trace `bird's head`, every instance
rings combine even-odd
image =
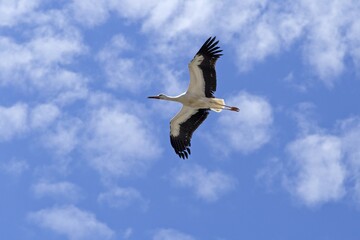
[[[150,96],[147,98],[154,99],[165,99],[166,97],[167,96],[163,94],[159,94],[159,95],[154,96]]]

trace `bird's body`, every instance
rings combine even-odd
[[[203,45],[193,59],[189,64],[190,80],[188,90],[184,93],[174,97],[172,97],[162,94],[161,95],[148,97],[151,98],[179,102],[183,104],[183,106],[179,113],[170,121],[170,141],[176,153],[182,158],[187,158],[190,153],[190,142],[193,133],[207,117],[210,110],[217,112],[224,110],[239,111],[238,107],[232,107],[225,105],[225,100],[217,98],[213,95],[216,90],[216,75],[215,66],[217,59],[223,54],[220,54],[221,51],[217,45],[218,41],[215,42],[215,38],[210,37]]]
[[[224,107],[224,101],[223,99],[213,98],[209,98],[202,96],[189,92],[186,92],[182,94],[174,97],[163,95],[164,96],[163,100],[173,101],[181,103],[185,106],[193,108],[204,108],[208,109],[209,108],[215,111],[220,112]]]

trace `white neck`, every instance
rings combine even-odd
[[[171,101],[179,102],[179,100],[180,96],[169,96],[165,95],[161,98],[164,100]]]

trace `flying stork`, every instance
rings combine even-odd
[[[191,143],[190,143],[193,132],[198,128],[207,117],[210,110],[217,112],[221,112],[223,109],[232,111],[239,112],[239,108],[225,105],[224,99],[215,98],[214,93],[216,90],[216,76],[215,65],[218,58],[222,56],[220,47],[217,45],[219,41],[215,41],[216,37],[211,37],[205,41],[205,42],[188,65],[190,73],[190,82],[186,92],[174,97],[168,96],[164,94],[160,94],[156,96],[151,96],[147,98],[165,100],[179,102],[183,104],[182,108],[170,122],[170,142],[176,153],[179,157],[184,159],[188,157],[191,153],[190,149]]]

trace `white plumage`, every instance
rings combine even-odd
[[[189,64],[190,80],[189,86],[186,92],[176,97],[172,97],[162,94],[155,96],[151,96],[148,98],[166,100],[179,102],[183,104],[182,108],[170,122],[170,138],[171,144],[177,154],[183,159],[187,158],[191,153],[190,149],[191,143],[191,138],[193,133],[207,117],[210,110],[218,112],[224,110],[239,111],[238,107],[232,107],[225,105],[224,99],[218,99],[213,95],[216,90],[216,76],[215,65],[222,52],[217,45],[219,41],[215,41],[215,37],[210,37],[203,45]]]

